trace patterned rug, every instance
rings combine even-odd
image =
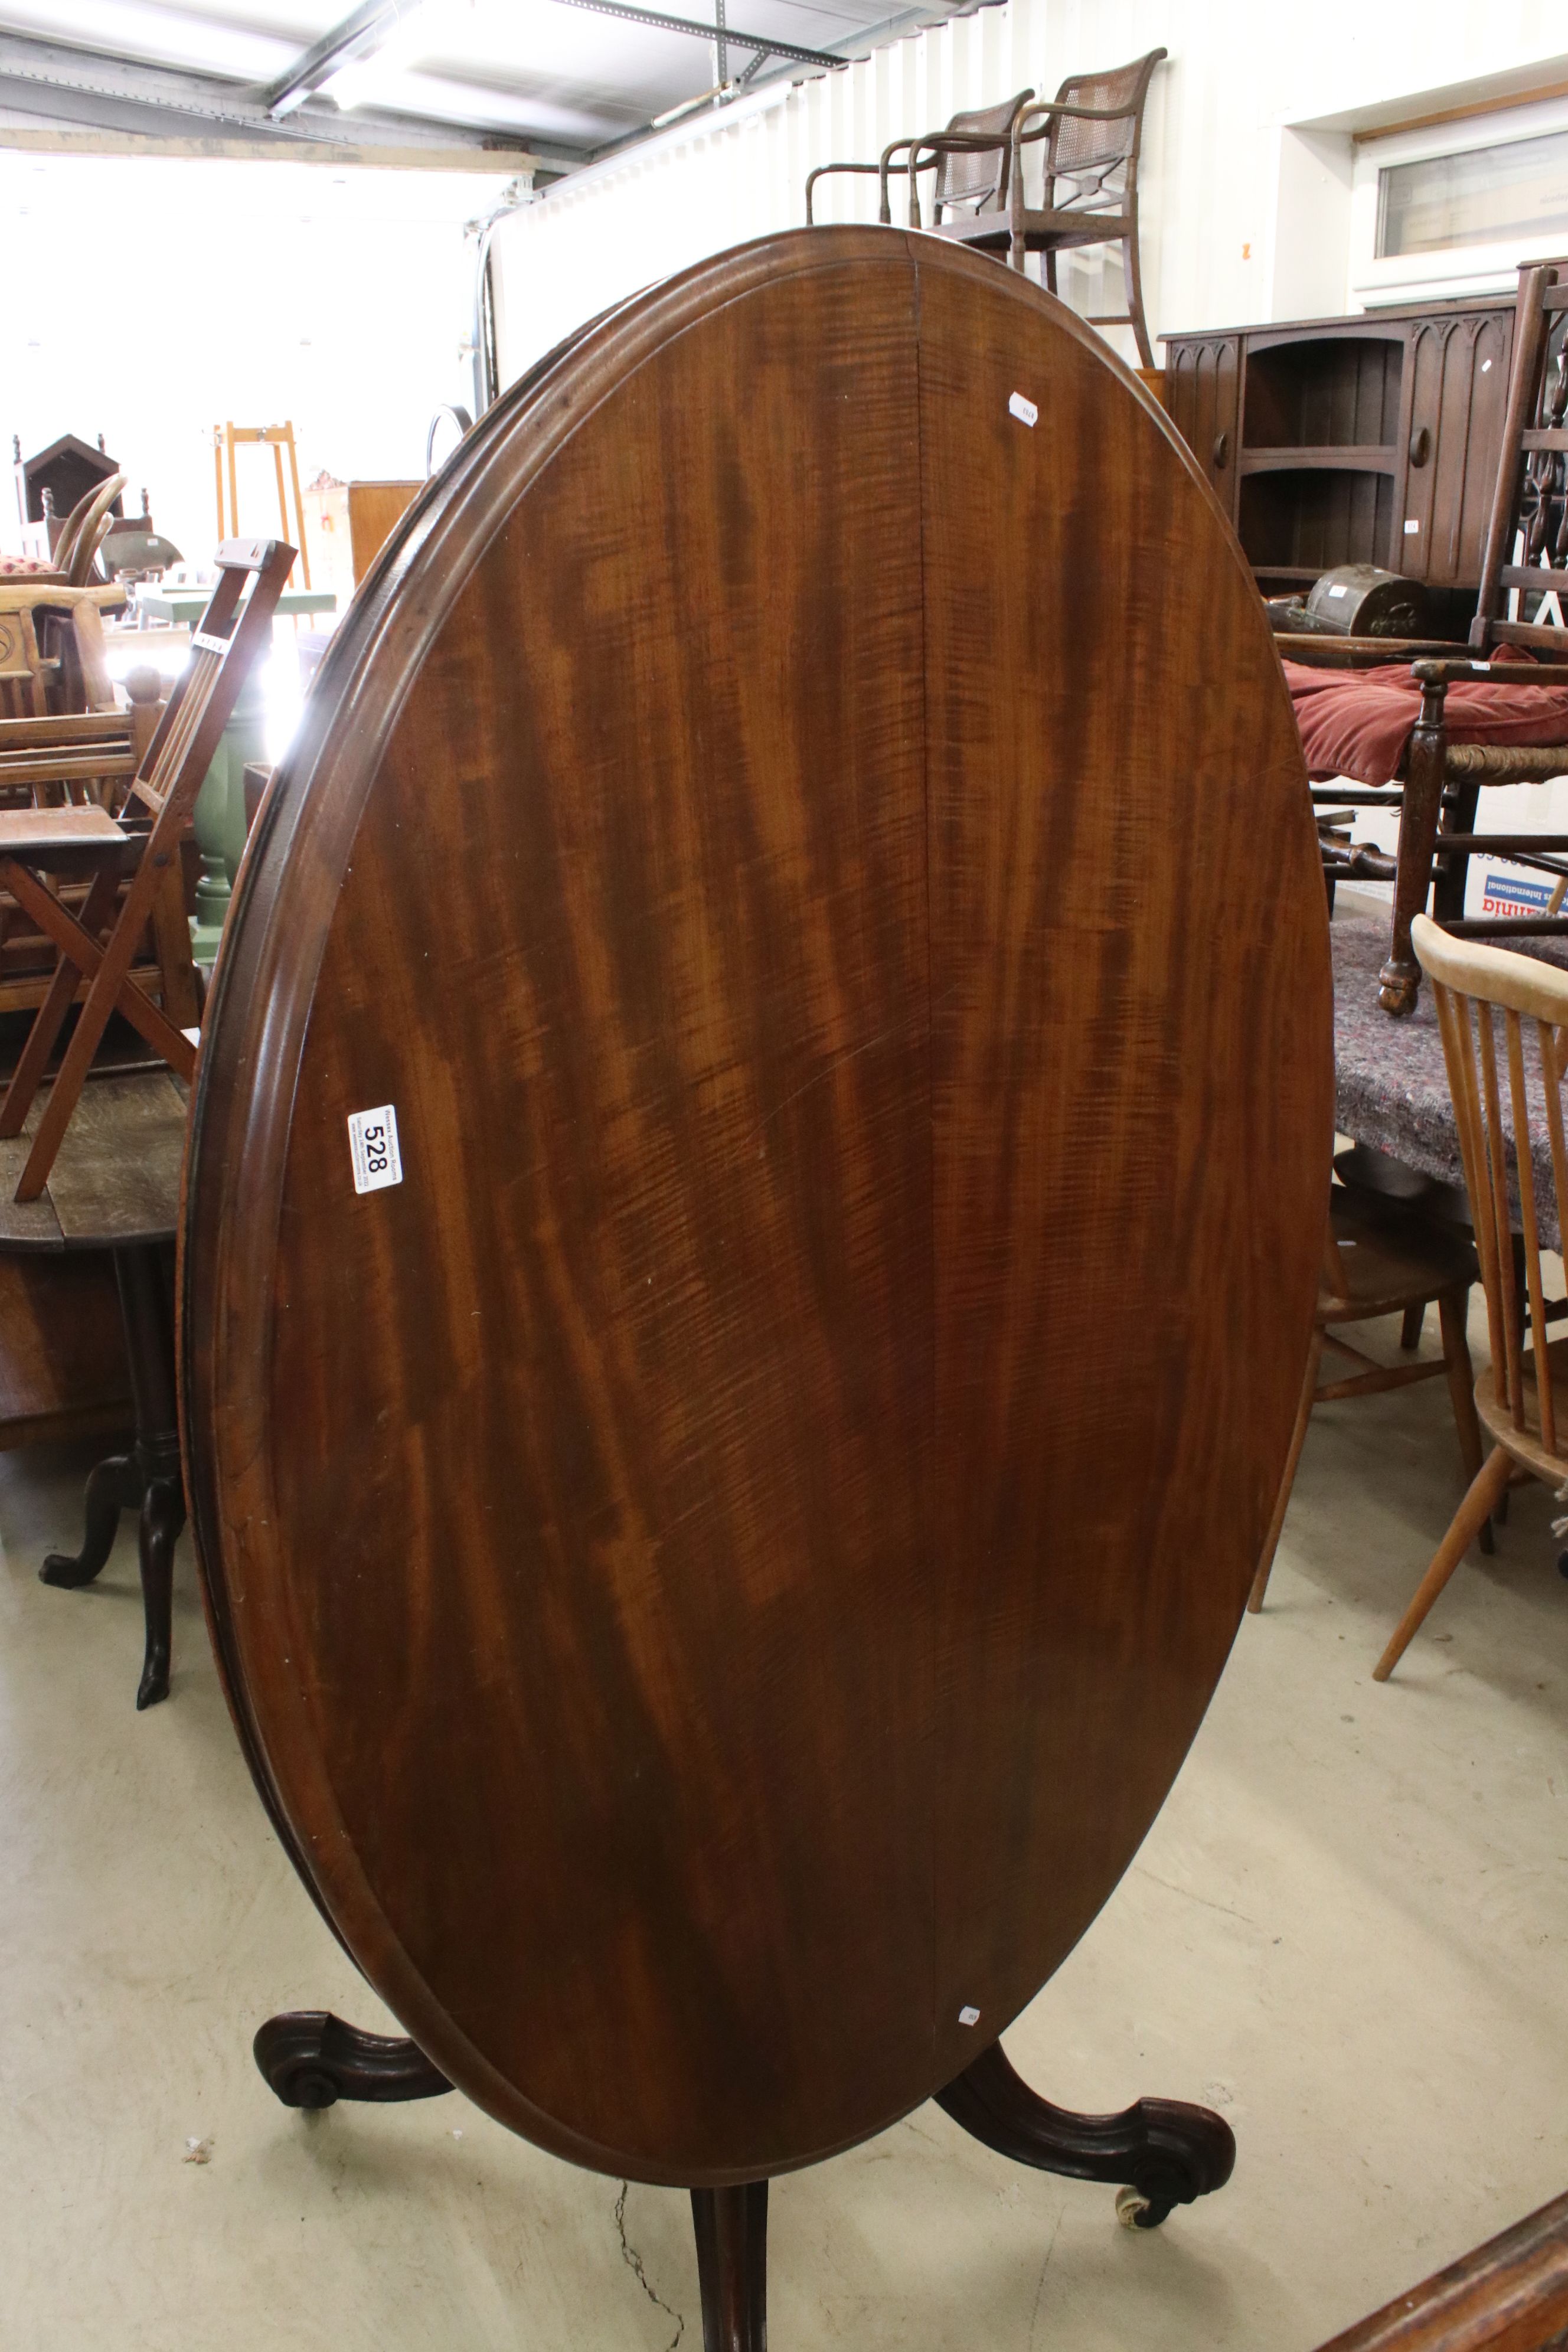
[[[1445,1059],[1430,985],[1424,980],[1415,1014],[1393,1019],[1378,1004],[1378,971],[1388,952],[1390,918],[1386,912],[1364,913],[1342,887],[1331,925],[1334,980],[1337,1122],[1340,1131],[1441,1182],[1463,1188],[1463,1173]],[[1531,1023],[1523,1025],[1535,1196],[1542,1242],[1558,1247],[1559,1229],[1545,1117],[1542,1076]],[[1568,966],[1568,950],[1560,940],[1508,941],[1509,946]],[[1512,1119],[1504,1110],[1510,1137],[1510,1188],[1518,1220],[1517,1181],[1512,1173]]]

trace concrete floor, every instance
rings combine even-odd
[[[774,2187],[771,2333],[775,2351],[1052,2352],[1300,2352],[1568,2185],[1568,1978],[1563,1971],[1568,1586],[1555,1574],[1545,1489],[1518,1495],[1495,1561],[1467,1564],[1394,1683],[1380,1690],[1368,1671],[1458,1500],[1459,1474],[1440,1383],[1319,1412],[1263,1618],[1248,1621],[1194,1754],[1142,1853],[1085,1942],[1007,2038],[1016,2063],[1055,2100],[1103,2109],[1146,2092],[1211,2101],[1233,2121],[1241,2151],[1232,2185],[1148,2236],[1116,2227],[1111,2191],[1013,2168],[930,2107],[848,2157]],[[687,2205],[677,2193],[633,2187],[617,2226],[617,2188],[517,2142],[458,2098],[303,2118],[275,2105],[248,2058],[254,2026],[280,2007],[332,2005],[364,2025],[385,2024],[274,1844],[237,1749],[208,1656],[188,1553],[181,1549],[172,1701],[139,1718],[132,1706],[142,1641],[132,1547],[124,1536],[97,1590],[71,1595],[36,1581],[41,1552],[75,1533],[86,1454],[53,1448],[0,1461],[0,2345],[5,2352],[699,2352],[700,2331]]]

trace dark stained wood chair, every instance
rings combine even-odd
[[[132,972],[138,947],[161,902],[167,905],[166,879],[177,866],[184,826],[253,659],[265,645],[295,551],[282,541],[226,541],[216,552],[217,585],[192,642],[192,653],[116,818],[95,802],[60,808],[0,811],[0,882],[58,950],[58,962],[0,1108],[0,1138],[19,1134],[44,1076],[63,1022],[83,979],[90,984],[75,1029],[51,1089],[15,1196],[23,1202],[40,1193],[107,1024],[120,1012],[181,1078],[195,1075],[195,1048],[184,1031],[156,1005]],[[181,921],[160,937],[160,963],[190,961],[189,934]],[[58,884],[66,879],[89,886],[79,915],[66,903]],[[166,976],[163,992],[169,1003],[174,982]]]
[[[1332,1192],[1314,1336],[1286,1470],[1247,1605],[1253,1614],[1261,1609],[1312,1411],[1318,1403],[1379,1393],[1438,1378],[1447,1378],[1467,1485],[1481,1467],[1481,1449],[1466,1327],[1468,1293],[1479,1274],[1475,1254],[1460,1236],[1400,1203],[1336,1185]],[[1437,1359],[1394,1366],[1381,1365],[1341,1336],[1343,1328],[1400,1315],[1402,1349],[1418,1345],[1427,1305],[1438,1305],[1443,1353]],[[1330,1349],[1359,1369],[1320,1385],[1318,1378],[1323,1350]],[[1489,1527],[1482,1527],[1483,1547],[1490,1549]]]
[[[906,158],[910,226],[921,226],[918,171],[934,170],[936,176],[931,194],[932,221],[952,227],[960,222],[984,218],[996,224],[998,235],[1005,244],[1005,210],[1013,156],[1012,131],[1020,111],[1035,94],[1031,87],[992,107],[954,113],[942,132],[890,142],[877,163],[834,163],[816,167],[805,182],[805,226],[814,226],[814,191],[818,181],[835,174],[877,176],[879,182],[879,222],[891,222],[891,175],[898,157]]]
[[[1044,283],[1057,292],[1057,256],[1064,250],[1113,244],[1121,247],[1127,308],[1122,313],[1091,315],[1090,324],[1131,326],[1143,368],[1154,368],[1142,298],[1139,248],[1138,168],[1148,90],[1154,71],[1168,52],[1161,47],[1122,67],[1068,76],[1053,100],[1017,105],[1007,131],[1011,157],[1001,172],[999,205],[932,217],[932,231],[992,253],[1022,270],[1030,253],[1042,256]],[[955,123],[913,144],[906,165],[912,194],[921,171],[954,168],[964,154],[974,163],[982,151],[978,134]],[[1045,142],[1042,203],[1031,207],[1026,193],[1024,149]]]
[[[1483,786],[1545,782],[1568,772],[1568,628],[1543,617],[1541,601],[1568,593],[1568,260],[1521,268],[1503,451],[1494,488],[1477,613],[1467,650],[1285,635],[1276,640],[1286,661],[1345,672],[1335,690],[1342,699],[1359,685],[1354,673],[1407,663],[1420,706],[1390,791],[1379,785],[1315,787],[1319,799],[1399,813],[1396,856],[1343,840],[1324,845],[1329,873],[1394,881],[1390,954],[1380,974],[1380,1002],[1390,1013],[1407,1013],[1415,1006],[1421,970],[1411,946],[1411,921],[1429,903],[1433,916],[1458,936],[1501,937],[1568,932],[1568,918],[1552,908],[1535,916],[1464,917],[1469,859],[1478,853],[1502,856],[1557,879],[1568,874],[1568,835],[1478,833],[1474,824]],[[1494,697],[1500,684],[1550,702],[1534,741],[1463,740],[1484,730],[1465,707],[1467,687],[1488,688],[1499,726],[1508,725],[1507,697]]]
[[[1568,971],[1476,940],[1454,938],[1424,915],[1415,916],[1413,941],[1432,983],[1443,1041],[1487,1307],[1491,1363],[1475,1385],[1476,1411],[1492,1443],[1415,1596],[1374,1669],[1374,1679],[1385,1682],[1473,1540],[1521,1470],[1559,1489],[1568,1475],[1568,1339],[1550,1339],[1537,1198],[1542,1182],[1555,1197],[1559,1232],[1568,1231],[1568,1147],[1564,1140],[1562,1077],[1568,1035]]]

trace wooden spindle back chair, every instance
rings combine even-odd
[[[168,871],[177,864],[181,836],[252,662],[268,642],[274,612],[296,553],[285,541],[227,541],[217,550],[217,585],[193,637],[190,661],[171,696],[116,818],[96,805],[0,813],[0,880],[61,951],[59,964],[0,1108],[0,1137],[19,1134],[45,1075],[56,1039],[81,978],[89,981],[87,999],[48,1097],[15,1197],[26,1202],[41,1192],[109,1018],[120,1011],[181,1078],[195,1076],[195,1046],[132,977],[132,961]],[[72,913],[44,877],[91,877],[80,916]]]
[[[1568,1156],[1561,1082],[1568,1054],[1568,970],[1447,932],[1422,914],[1412,923],[1413,946],[1434,989],[1487,1307],[1491,1363],[1475,1385],[1477,1414],[1493,1444],[1373,1675],[1384,1682],[1520,1468],[1560,1488],[1568,1477],[1568,1339],[1550,1341],[1542,1269],[1542,1210],[1544,1202],[1559,1236],[1568,1230]]]

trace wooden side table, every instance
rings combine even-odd
[[[171,1276],[185,1126],[185,1096],[172,1076],[162,1071],[94,1079],[89,1084],[64,1138],[48,1183],[38,1200],[20,1204],[12,1198],[37,1116],[37,1107],[21,1136],[0,1143],[0,1250],[22,1253],[108,1251],[113,1260],[132,1378],[134,1436],[130,1450],[98,1462],[86,1482],[84,1541],[78,1554],[49,1553],[39,1572],[45,1583],[72,1589],[89,1584],[106,1564],[122,1509],[137,1508],[146,1648],[136,1705],[140,1709],[167,1696],[170,1669],[173,1553],[185,1518],[175,1400]]]

